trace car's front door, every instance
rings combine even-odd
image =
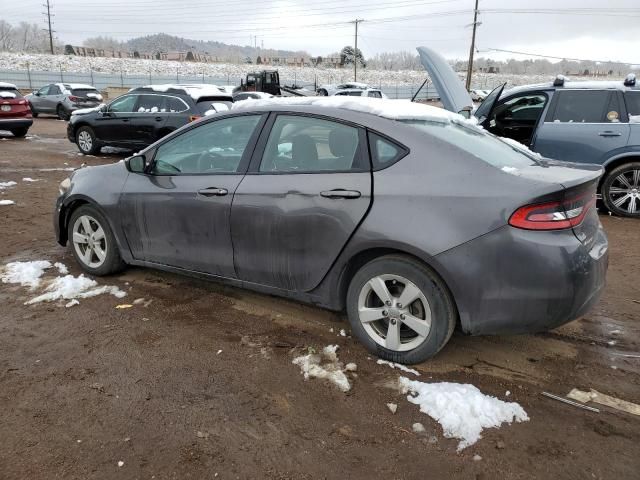
[[[38,90],[36,94],[30,99],[31,103],[34,108],[36,113],[50,112],[51,111],[47,104],[47,96],[49,92],[51,85],[46,85]]]
[[[121,143],[125,143],[133,136],[130,122],[137,102],[138,95],[132,95],[120,96],[112,102],[101,112],[95,118],[94,129],[99,140],[107,142]]]
[[[234,261],[239,280],[295,291],[309,291],[318,285],[342,250],[368,210],[371,200],[372,185],[369,157],[363,130],[355,126],[324,118],[291,114],[273,114],[270,120],[271,128],[264,131],[252,160],[250,171],[244,178],[236,191],[231,213],[231,229],[234,248]]]
[[[536,129],[540,121],[548,101],[548,95],[543,92],[527,92],[501,99],[494,107],[491,112],[488,122],[484,123],[485,127],[492,133],[499,136],[513,139],[525,145],[530,146],[534,138]]]
[[[543,122],[539,127],[531,148],[545,157],[566,161],[601,164],[617,149],[626,146],[629,138],[630,130],[621,92],[614,90],[557,90]]]
[[[52,84],[49,89],[48,94],[44,97],[46,102],[47,110],[51,112],[56,112],[59,104],[64,98],[61,88],[56,84]]]
[[[120,207],[122,226],[133,257],[138,260],[231,278],[235,277],[229,218],[234,193],[245,172],[263,119],[262,115],[239,115],[201,124],[169,139],[156,148],[152,163],[145,174],[130,173],[120,197]]]

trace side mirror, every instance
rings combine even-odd
[[[133,173],[144,173],[147,167],[147,161],[145,155],[135,155],[130,157],[125,161],[129,171]]]
[[[40,96],[39,91],[36,90],[32,92],[34,94],[32,95],[39,96]]]

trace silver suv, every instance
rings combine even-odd
[[[101,104],[103,100],[102,96],[96,88],[90,85],[70,83],[57,83],[47,85],[33,92],[25,97],[29,102],[32,111],[33,117],[37,117],[40,113],[45,113],[57,115],[59,119],[68,120],[73,111],[83,108],[92,108]]]
[[[602,165],[606,169],[599,186],[599,192],[606,208],[617,216],[640,217],[640,87],[633,73],[623,81],[594,81],[570,82],[560,75],[554,81],[544,84],[520,86],[505,91],[504,84],[493,90],[473,114],[484,128],[497,135],[517,141],[545,157],[564,161]],[[434,51],[420,46],[418,50],[423,65],[430,75],[441,97],[444,107],[450,110],[469,114],[474,106],[462,83],[444,59]]]

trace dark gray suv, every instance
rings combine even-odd
[[[606,207],[615,215],[640,217],[640,87],[632,73],[624,81],[571,82],[560,76],[553,82],[543,84],[520,86],[505,91],[504,84],[493,90],[473,114],[484,128],[497,135],[518,141],[544,157],[573,162],[603,165],[605,170],[599,186],[599,192]],[[432,78],[446,108],[455,112],[470,111],[473,103],[461,82],[442,57],[426,47],[418,47],[422,62]]]

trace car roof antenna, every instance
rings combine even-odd
[[[427,76],[424,81],[416,92],[411,99],[411,102],[414,102],[421,90],[428,81],[429,79],[429,77]]]

